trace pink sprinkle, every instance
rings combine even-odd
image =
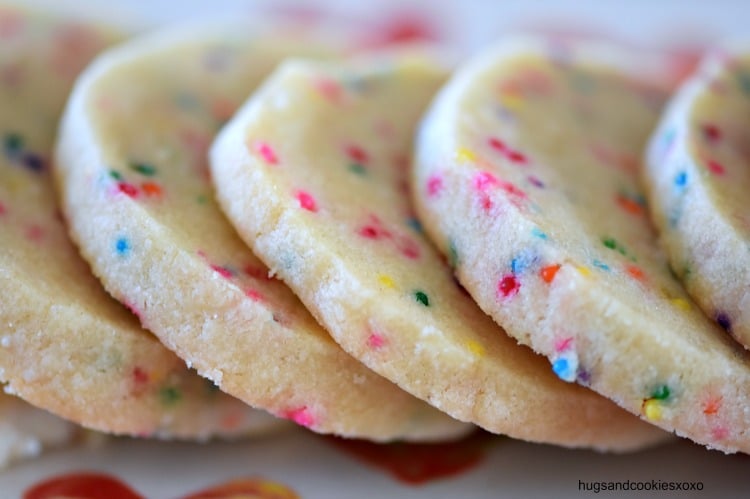
[[[709,170],[713,173],[718,175],[722,175],[726,172],[724,168],[721,164],[714,160],[708,160],[707,162],[707,166]]]
[[[221,266],[215,265],[210,265],[211,269],[218,273],[223,277],[227,279],[231,279],[232,277],[232,272],[226,268]]]
[[[314,88],[325,98],[333,103],[340,103],[342,96],[342,88],[340,84],[333,80],[325,78],[320,78],[313,82]]]
[[[44,235],[44,230],[39,225],[33,224],[26,228],[25,237],[29,240],[38,243],[43,239]]]
[[[306,427],[310,427],[315,423],[314,417],[310,413],[307,406],[302,406],[304,407],[289,410],[284,413],[282,417],[291,420],[300,425]]]
[[[377,228],[370,225],[366,225],[358,230],[357,233],[362,236],[368,239],[379,239],[380,234]]]
[[[568,338],[560,339],[556,340],[554,346],[556,352],[561,352],[569,349],[571,346],[573,342],[573,337],[566,337]]]
[[[508,274],[501,279],[498,283],[497,289],[499,294],[504,298],[509,298],[515,296],[518,292],[520,287],[520,283],[516,277],[512,274]]]
[[[264,299],[262,295],[257,291],[252,289],[248,289],[245,291],[245,295],[253,301],[256,302],[260,302],[264,301]]]
[[[442,191],[443,187],[443,182],[442,177],[438,174],[432,174],[427,180],[427,193],[429,197],[435,197]]]
[[[301,208],[311,212],[317,212],[318,208],[315,200],[311,194],[301,190],[296,192],[295,196],[299,203]]]
[[[482,192],[480,195],[480,203],[483,209],[486,213],[489,213],[492,208],[493,208],[494,204],[491,198],[486,192]]]
[[[272,147],[267,143],[262,141],[258,141],[255,145],[255,151],[268,163],[274,165],[278,165],[278,158],[276,153]]]
[[[478,190],[484,192],[490,187],[498,185],[498,181],[496,177],[492,174],[488,172],[480,172],[475,175],[474,180],[474,187]]]
[[[420,249],[417,243],[408,237],[404,237],[399,241],[398,246],[400,250],[403,255],[410,259],[418,259],[420,255]]]
[[[382,347],[386,344],[386,339],[382,335],[375,333],[371,333],[367,340],[367,346],[372,349],[378,349]]]
[[[728,429],[726,427],[722,426],[719,426],[712,428],[711,432],[712,436],[713,439],[718,440],[722,440],[728,437],[729,433]]]
[[[510,182],[506,182],[498,182],[498,185],[507,193],[514,196],[521,198],[526,198],[526,193],[522,190]]]
[[[1,202],[0,203],[0,216],[4,215],[7,213],[7,209],[5,205]]]
[[[356,145],[350,145],[346,147],[346,153],[350,159],[358,163],[363,164],[369,162],[369,156],[365,150],[360,147]]]
[[[488,141],[489,145],[494,149],[504,154],[506,151],[506,146],[501,140],[494,137],[491,137]]]
[[[133,304],[131,302],[127,301],[122,301],[122,304],[134,315],[142,322],[142,318],[140,310]]]

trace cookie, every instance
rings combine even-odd
[[[60,190],[74,237],[109,292],[136,312],[144,325],[187,362],[226,391],[251,404],[318,432],[382,440],[402,439],[423,440],[451,438],[467,433],[471,426],[453,420],[371,372],[339,348],[283,283],[277,281],[236,235],[214,201],[206,153],[214,134],[259,82],[283,58],[292,53],[325,53],[300,37],[278,38],[236,24],[158,34],[138,40],[107,53],[85,72],[74,91],[62,123],[57,154]]]
[[[637,63],[617,49],[584,45],[561,47],[541,41],[525,40],[503,44],[485,52],[460,70],[437,98],[426,117],[417,142],[413,192],[428,233],[455,262],[456,275],[480,306],[517,340],[549,358],[552,370],[563,380],[588,386],[654,424],[711,447],[726,451],[749,450],[750,366],[748,356],[700,312],[668,270],[665,255],[659,250],[639,180],[640,158],[665,98],[664,93],[638,79]]]
[[[293,290],[342,347],[372,369],[454,417],[500,433],[527,440],[618,451],[635,449],[664,439],[666,434],[632,417],[607,400],[583,388],[561,382],[549,370],[544,360],[507,337],[471,300],[453,280],[450,270],[426,239],[409,203],[407,182],[412,138],[418,119],[447,74],[431,56],[409,51],[325,64],[299,60],[284,63],[236,115],[216,139],[211,152],[212,173],[221,205],[245,241]]]
[[[649,204],[674,271],[704,312],[746,347],[750,347],[750,295],[747,290],[750,279],[750,215],[744,205],[750,182],[746,169],[750,161],[750,50],[715,53],[704,62],[700,70],[677,92],[650,143],[644,176]]]
[[[0,380],[8,384],[4,388],[37,406],[93,429],[122,434],[184,438],[239,435],[280,425],[277,420],[219,392],[212,384],[186,368],[184,363],[139,326],[137,319],[105,293],[69,240],[55,201],[50,161],[57,122],[77,72],[96,52],[115,41],[115,35],[91,26],[45,18],[4,7],[0,11],[2,38],[0,45],[0,225],[0,324]]]

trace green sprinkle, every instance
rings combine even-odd
[[[24,146],[24,139],[20,134],[11,132],[5,135],[3,142],[4,151],[8,155],[14,155],[19,153],[23,150]]]
[[[121,173],[115,170],[110,170],[109,173],[110,177],[111,177],[116,180],[122,180],[123,177]]]
[[[665,400],[669,398],[670,394],[670,390],[668,386],[664,385],[660,385],[652,392],[651,397],[652,399],[661,400]]]
[[[154,176],[156,173],[156,169],[154,166],[144,163],[131,163],[130,166],[131,169],[145,176]]]
[[[617,243],[615,239],[611,238],[605,238],[601,240],[603,241],[601,242],[605,245],[604,246],[610,249],[616,249],[617,245]]]
[[[348,166],[349,171],[358,175],[363,176],[367,174],[367,171],[364,166],[358,163],[353,163]]]
[[[197,203],[203,205],[205,205],[208,201],[208,197],[205,195],[198,195],[196,199]]]
[[[173,387],[165,387],[160,390],[159,395],[161,401],[163,405],[168,406],[172,406],[179,402],[182,396],[178,389]]]
[[[429,307],[430,306],[429,299],[427,294],[420,290],[419,290],[414,293],[415,300],[427,307]]]

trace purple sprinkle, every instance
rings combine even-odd
[[[45,162],[43,158],[35,153],[28,152],[23,155],[21,160],[23,165],[30,170],[38,173],[44,170]]]
[[[724,312],[717,312],[715,318],[718,324],[726,331],[730,333],[732,332],[732,326],[731,321],[728,315]]]

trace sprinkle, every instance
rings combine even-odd
[[[296,409],[287,410],[283,415],[284,418],[293,421],[298,424],[305,427],[311,427],[314,423],[314,419],[312,415],[306,406],[301,407]]]
[[[578,266],[577,264],[576,269],[579,273],[581,275],[584,277],[590,277],[591,275],[591,271],[587,267],[579,265]]]
[[[459,257],[457,248],[454,240],[450,238],[448,246],[449,253],[448,256],[449,264],[452,269],[456,268],[459,262]]]
[[[561,269],[561,264],[554,264],[543,267],[540,271],[540,275],[546,284],[550,284],[554,279],[557,273]]]
[[[486,352],[485,346],[474,340],[470,340],[466,343],[466,347],[474,354],[479,357],[483,357]]]
[[[488,139],[488,143],[491,147],[499,152],[504,154],[507,150],[507,148],[505,144],[499,139],[495,137],[491,137]]]
[[[365,150],[359,146],[355,145],[350,145],[345,148],[345,153],[350,159],[356,163],[363,164],[369,162],[369,156]]]
[[[7,213],[7,209],[5,205],[1,202],[0,203],[0,216],[4,215]]]
[[[721,396],[717,397],[713,397],[706,401],[703,406],[703,413],[707,415],[715,415],[719,410],[722,404],[722,400],[723,400]]]
[[[539,188],[543,188],[546,186],[545,185],[540,179],[533,175],[531,175],[527,177],[527,179],[532,186]]]
[[[677,297],[675,298],[671,298],[670,301],[674,306],[683,310],[690,310],[691,307],[689,302],[686,300],[682,298]]]
[[[476,154],[468,149],[463,147],[458,149],[456,156],[457,161],[464,163],[469,162],[476,162]]]
[[[233,272],[229,269],[225,267],[211,264],[210,267],[213,270],[223,277],[223,278],[230,279],[233,277]]]
[[[722,440],[728,437],[729,433],[729,430],[724,426],[717,426],[713,428],[712,427],[711,434],[713,439],[716,440]]]
[[[406,257],[410,259],[418,259],[420,256],[420,249],[418,244],[413,240],[407,237],[403,237],[398,241],[397,245],[401,253]]]
[[[301,190],[296,192],[295,196],[299,203],[300,207],[308,211],[313,212],[317,212],[318,210],[317,204],[313,196],[306,192]]]
[[[520,283],[516,277],[516,276],[509,274],[503,277],[498,283],[497,288],[499,294],[504,298],[508,298],[512,297],[518,293],[520,287]]]
[[[626,272],[632,277],[637,280],[643,282],[645,281],[645,274],[641,268],[635,265],[630,264],[625,267]]]
[[[162,197],[163,191],[160,185],[156,183],[152,182],[145,182],[141,185],[141,189],[147,197]]]
[[[622,193],[616,193],[615,200],[618,206],[628,213],[635,215],[640,215],[644,214],[645,200],[642,196],[628,196]]]
[[[473,182],[475,189],[479,191],[484,192],[490,187],[499,185],[499,183],[496,177],[492,173],[488,172],[479,172],[473,177]]]
[[[390,276],[382,274],[378,276],[378,281],[384,286],[391,289],[395,288],[395,282]]]
[[[35,153],[28,152],[23,155],[21,159],[22,164],[28,169],[34,172],[41,172],[45,166],[45,162],[43,158]]]
[[[506,155],[506,156],[511,162],[519,164],[526,164],[527,160],[526,156],[520,152],[512,150],[509,150]]]
[[[443,182],[442,177],[438,174],[432,174],[427,180],[426,187],[427,193],[429,197],[435,197],[442,191],[443,187]]]
[[[163,405],[168,406],[172,406],[179,402],[182,396],[178,389],[174,387],[163,387],[159,392],[159,397]]]
[[[548,238],[547,234],[537,227],[535,227],[530,231],[533,236],[543,240],[547,240]]]
[[[610,269],[609,265],[597,259],[593,259],[592,264],[595,267],[605,271],[609,271]]]
[[[421,223],[417,218],[413,217],[409,217],[406,222],[407,225],[413,230],[420,235],[424,233],[423,228]]]
[[[386,344],[386,339],[382,335],[375,333],[371,333],[368,337],[367,342],[367,346],[372,349],[378,349],[382,347]]]
[[[134,162],[129,165],[131,169],[145,176],[154,176],[156,173],[156,168],[150,164]]]
[[[714,160],[708,160],[707,163],[707,168],[713,173],[717,175],[723,175],[725,172],[725,168],[718,162]]]
[[[133,369],[131,374],[134,382],[139,385],[145,384],[149,381],[149,377],[146,371],[136,365]]]
[[[414,292],[414,297],[416,301],[420,303],[426,307],[429,307],[430,305],[429,299],[427,294],[420,290],[418,290]]]
[[[115,170],[110,170],[109,172],[109,176],[113,179],[118,181],[123,179],[123,177],[121,173],[119,171]]]
[[[259,141],[254,144],[254,150],[263,158],[266,163],[274,165],[278,165],[278,157],[276,153],[272,147],[266,142]]]
[[[251,300],[255,302],[260,302],[264,301],[264,298],[262,294],[256,290],[252,289],[249,289],[245,290],[245,296],[249,298]]]
[[[573,343],[574,339],[573,337],[566,337],[561,339],[557,339],[554,344],[554,348],[557,353],[562,352],[571,348]]]
[[[353,163],[348,166],[348,170],[353,173],[357,175],[364,176],[367,172],[366,168],[362,165],[358,163]]]
[[[659,421],[662,417],[662,409],[660,404],[657,400],[651,399],[646,399],[642,405],[642,410],[645,417],[649,420],[654,421]]]
[[[552,366],[553,372],[562,380],[568,382],[572,382],[576,379],[578,368],[578,358],[575,352],[569,352],[553,361]]]
[[[624,247],[615,239],[611,237],[603,237],[601,241],[603,245],[609,249],[616,250],[621,254],[624,255],[627,253]]]
[[[16,156],[21,153],[25,146],[23,137],[20,134],[11,132],[6,134],[3,139],[3,147],[4,151],[7,156],[12,157]]]
[[[317,78],[313,83],[313,87],[326,99],[333,103],[338,103],[341,99],[343,90],[340,84],[332,79],[324,78]]]
[[[539,259],[538,255],[531,250],[527,248],[518,255],[511,260],[510,267],[512,274],[518,274],[523,272],[537,263]]]
[[[703,136],[711,142],[715,142],[721,138],[721,133],[719,129],[716,125],[710,124],[705,124],[702,127]]]
[[[115,242],[115,250],[119,255],[123,256],[129,253],[131,249],[131,245],[127,238],[123,237],[119,237]]]
[[[684,187],[686,186],[688,178],[687,173],[684,171],[679,171],[675,176],[673,182],[675,186],[676,187],[680,190]]]
[[[669,398],[671,393],[669,387],[666,385],[659,385],[651,394],[651,398],[657,400],[665,400]]]
[[[732,333],[732,323],[730,318],[726,312],[720,311],[716,313],[715,318],[716,322],[728,333]]]
[[[133,185],[126,182],[118,182],[117,186],[119,191],[120,192],[132,198],[137,197],[138,193],[137,188]]]
[[[26,228],[25,233],[25,237],[30,241],[40,243],[44,236],[44,229],[40,226],[36,224],[31,224]]]

